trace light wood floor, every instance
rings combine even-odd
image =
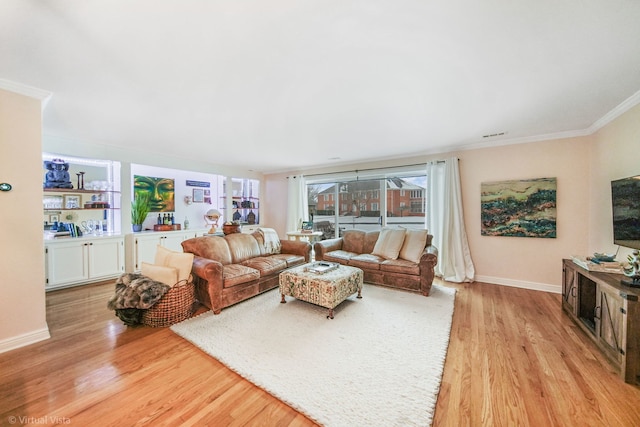
[[[0,425],[69,423],[76,426],[193,425],[225,426],[229,425],[310,426],[313,422],[242,378],[165,328],[126,328],[105,305],[113,290],[112,282],[52,292],[47,295],[48,322],[52,339],[0,355]],[[458,288],[450,343],[433,426],[640,426],[640,389],[622,382],[590,341],[560,310],[560,295],[479,283],[449,286]]]

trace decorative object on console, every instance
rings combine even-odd
[[[518,180],[481,183],[481,235],[487,236],[556,238],[556,194],[557,182],[556,178],[538,178],[540,179]]]
[[[255,224],[256,222],[256,217],[255,213],[251,210],[247,215],[247,223],[251,225]]]
[[[240,224],[236,221],[232,221],[234,222],[225,222],[223,225],[223,233],[226,235],[237,233],[241,232],[240,228]]]
[[[131,215],[132,229],[134,232],[138,232],[142,230],[142,225],[151,209],[150,207],[149,194],[147,193],[139,193],[134,196],[134,201],[131,202]]]
[[[69,165],[70,164],[59,158],[55,158],[50,161],[44,161],[44,167],[48,170],[45,175],[45,179],[44,188],[73,188],[73,185],[70,180]]]
[[[64,204],[64,208],[67,209],[77,209],[81,208],[81,196],[79,195],[65,195],[67,194],[63,195]]]
[[[81,171],[76,174],[78,177],[78,181],[77,188],[83,190],[85,189],[84,180],[84,174],[87,172]]]
[[[222,214],[221,213],[221,212],[216,209],[209,209],[204,216],[205,222],[205,226],[211,226],[210,231],[209,229],[209,234],[213,234],[216,233],[219,219]]]
[[[640,251],[636,249],[628,256],[629,266],[624,268],[624,275],[632,279],[630,280],[622,280],[623,284],[633,287],[640,287]]]

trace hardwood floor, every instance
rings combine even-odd
[[[127,328],[105,307],[114,285],[110,282],[52,292],[47,295],[47,317],[52,339],[0,355],[0,425],[40,424],[109,425],[311,426],[313,422],[242,378],[165,328]],[[613,372],[605,358],[580,330],[560,310],[560,295],[480,283],[444,285],[458,288],[450,343],[433,426],[640,426],[640,388],[626,384]]]

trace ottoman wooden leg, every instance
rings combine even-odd
[[[328,319],[333,319],[334,317],[334,311],[333,309],[329,309],[329,314],[327,316]]]
[[[281,294],[281,303],[286,303],[285,296],[284,294]]]
[[[362,297],[361,293],[361,289],[359,289],[358,292],[357,298],[361,299]]]

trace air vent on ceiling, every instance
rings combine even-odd
[[[483,134],[482,138],[489,138],[501,136],[503,136],[508,132],[498,132],[500,133],[495,133],[484,135]]]

